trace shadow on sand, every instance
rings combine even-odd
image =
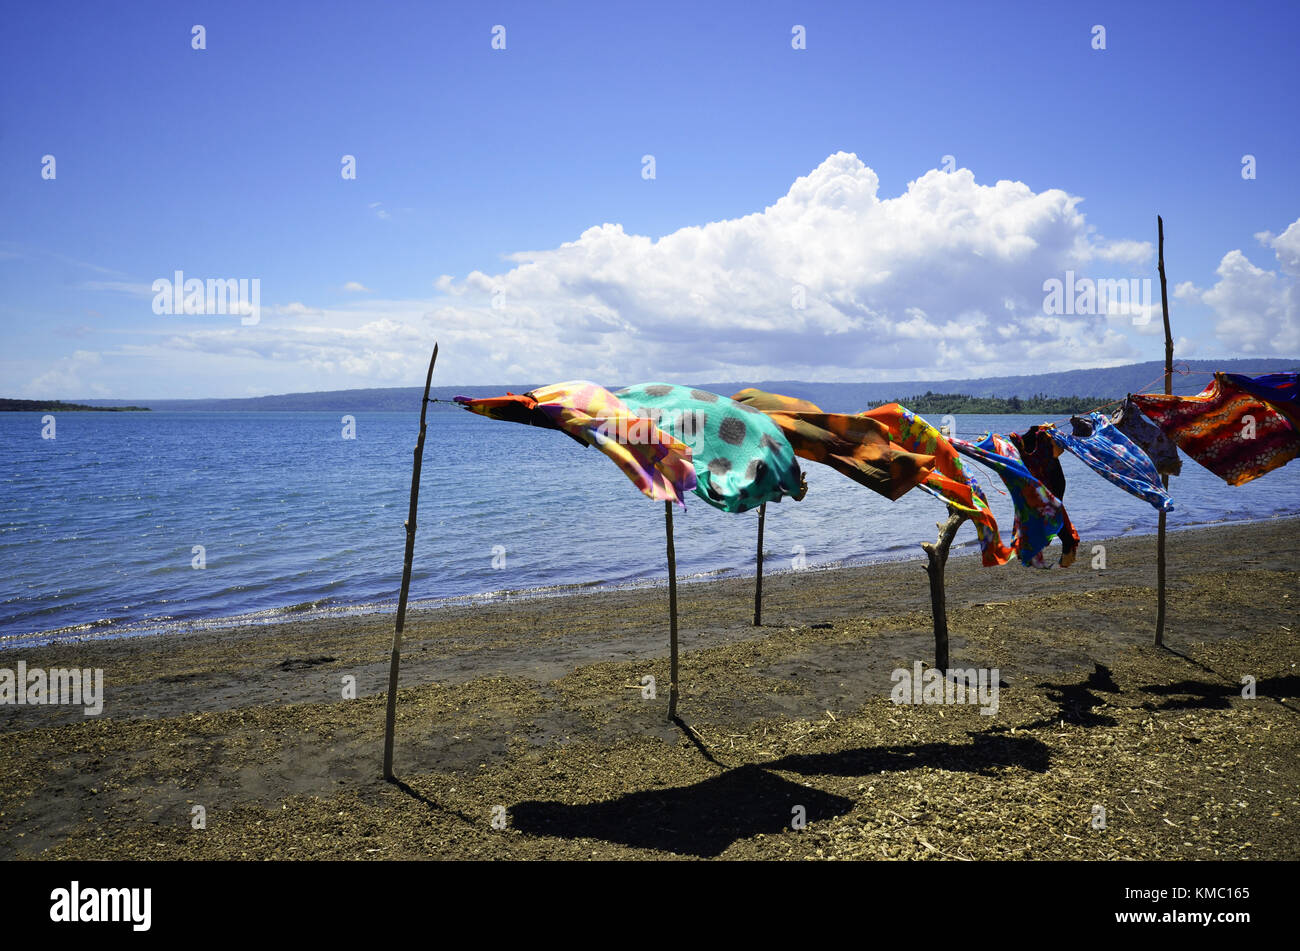
[[[1167,698],[1161,703],[1148,702],[1143,705],[1150,710],[1229,709],[1233,699],[1242,699],[1242,686],[1238,684],[1228,684],[1194,680],[1184,680],[1175,683],[1150,685],[1139,688],[1146,694]],[[1295,712],[1300,711],[1283,700],[1300,696],[1300,677],[1293,675],[1258,680],[1255,685],[1257,698],[1274,700],[1284,707]]]
[[[634,792],[606,801],[577,805],[552,801],[524,801],[511,809],[511,826],[529,835],[569,838],[594,838],[635,847],[706,858],[717,856],[736,841],[760,834],[777,834],[790,828],[796,807],[802,806],[808,824],[848,813],[857,804],[852,799],[830,794],[776,775],[775,770],[807,775],[861,776],[929,767],[983,773],[1001,766],[1017,766],[1044,773],[1051,762],[1048,748],[1035,738],[980,734],[970,744],[930,743],[867,748],[823,754],[791,755],[768,763],[738,766],[704,781],[682,787]]]
[[[1023,729],[1029,730],[1047,726],[1053,726],[1060,722],[1083,727],[1116,726],[1118,721],[1108,715],[1095,713],[1095,709],[1105,703],[1096,692],[1119,694],[1121,689],[1115,681],[1109,668],[1103,664],[1095,663],[1093,672],[1082,682],[1073,684],[1044,682],[1036,685],[1048,692],[1048,699],[1059,706],[1058,714],[1024,725]]]

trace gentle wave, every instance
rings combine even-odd
[[[40,439],[39,415],[0,415],[0,649],[42,641],[164,633],[394,609],[401,572],[415,420],[410,414],[362,414],[357,419],[357,440],[341,440],[337,417],[327,413],[207,414],[63,414],[56,441]],[[410,602],[419,609],[665,583],[663,506],[648,501],[602,456],[556,433],[454,412],[430,422]],[[808,464],[809,497],[767,507],[765,571],[787,572],[797,552],[807,558],[807,571],[912,558],[946,514],[941,503],[919,492],[890,503],[824,467]],[[1171,490],[1178,506],[1169,519],[1171,530],[1300,514],[1300,463],[1232,488],[1189,460]],[[674,520],[679,577],[685,583],[752,574],[757,514],[721,514],[693,496]],[[1065,502],[1084,542],[1155,530],[1156,511],[1097,476],[1068,454],[1061,458],[1068,481]],[[1028,417],[959,417],[960,432],[1014,431],[1041,420]],[[977,468],[1005,537],[1011,534],[1011,504],[996,476]],[[953,551],[974,551],[974,532],[964,529]]]
[[[268,626],[289,621],[305,621],[396,612],[397,600],[336,605],[323,601],[308,602],[232,616],[182,620],[172,617],[154,617],[138,623],[127,623],[125,618],[110,618],[31,634],[0,635],[0,650],[33,647],[51,644],[191,633],[241,627]],[[667,577],[623,582],[588,581],[529,588],[488,591],[465,595],[408,600],[408,614],[479,604],[505,603],[572,596],[577,594],[667,588]],[[921,557],[913,552],[899,552],[889,556],[811,564],[801,568],[770,568],[765,564],[764,577],[803,573],[832,571],[913,560]],[[754,577],[753,571],[719,569],[678,576],[679,586],[726,579],[746,579]],[[1295,516],[1280,514],[1263,519],[1225,519],[1179,526],[1173,533],[1218,525],[1242,525]],[[968,548],[959,554],[975,555],[978,545],[973,539],[953,549]],[[1150,535],[1152,531],[1124,532],[1126,535]]]

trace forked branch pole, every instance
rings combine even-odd
[[[428,370],[421,411],[419,433],[414,452],[408,519],[405,524],[406,534],[404,564],[390,662],[390,672],[388,688],[383,769],[383,775],[386,780],[393,780],[393,752],[397,688],[399,675],[401,645],[412,569],[422,457],[426,431],[426,415],[432,376],[439,348],[435,342]]]
[[[949,646],[944,573],[950,547],[960,527],[969,518],[966,514],[949,505],[949,517],[946,522],[937,524],[941,532],[936,543],[922,543],[921,547],[926,553],[928,561],[926,568],[929,577],[935,640],[935,667],[940,670],[947,670],[949,666]]]

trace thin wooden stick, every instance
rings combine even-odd
[[[672,511],[672,503],[666,500],[665,508],[667,556],[669,577],[670,635],[670,687],[668,717],[670,721],[677,717],[678,688],[678,632],[676,574]]]
[[[753,626],[761,626],[762,596],[764,528],[766,505],[764,501],[760,506],[758,527],[757,546],[757,567],[755,591],[755,601]]]
[[[928,559],[926,570],[929,576],[935,639],[935,668],[945,672],[949,666],[949,644],[944,573],[950,547],[961,525],[970,516],[949,505],[949,517],[945,523],[939,524],[940,534],[936,543],[921,543]]]
[[[421,467],[426,431],[426,416],[431,380],[438,353],[438,346],[435,342],[428,370],[421,411],[419,435],[414,449],[414,453],[408,518],[405,524],[406,534],[404,563],[393,642],[391,652],[386,718],[383,775],[386,780],[393,780],[393,752],[397,690],[400,664],[400,653],[412,568]]]
[[[1166,616],[1166,513],[1162,507],[1158,516],[1157,561],[1157,611],[1155,637],[1155,646],[1163,646],[1164,629]],[[1164,385],[1166,396],[1172,393],[1173,345],[1170,322],[1163,248],[1164,244],[1163,219],[1158,215],[1158,268],[1161,286],[1164,331],[1165,335],[1165,364]],[[1162,478],[1163,488],[1168,489],[1169,477],[1166,473]]]

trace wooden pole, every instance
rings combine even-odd
[[[672,513],[672,503],[666,500],[665,509],[667,554],[669,578],[670,636],[670,687],[668,717],[671,721],[677,717],[678,687],[678,633],[676,576]]]
[[[408,519],[405,524],[406,536],[404,563],[390,662],[390,672],[388,688],[383,769],[384,778],[391,781],[395,778],[392,767],[395,724],[396,700],[400,662],[400,653],[412,567],[422,456],[426,432],[426,416],[431,381],[439,346],[435,343],[428,370],[421,409],[419,434],[414,452]]]
[[[764,530],[766,503],[760,505],[758,528],[757,545],[757,567],[755,593],[754,617],[753,626],[761,626],[763,563]]]
[[[1163,321],[1165,337],[1165,363],[1164,386],[1166,396],[1172,393],[1173,348],[1167,291],[1167,284],[1163,249],[1164,243],[1163,220],[1158,214],[1158,268],[1161,286]],[[1162,646],[1166,614],[1166,512],[1161,508],[1158,517],[1157,561],[1157,611],[1155,637],[1155,646]],[[1168,489],[1169,478],[1167,474],[1162,477],[1163,488]]]
[[[936,543],[921,543],[928,559],[926,570],[929,576],[935,639],[935,668],[945,672],[949,667],[949,648],[944,573],[950,547],[960,527],[969,516],[949,505],[949,517],[946,522],[936,524],[941,532]]]

